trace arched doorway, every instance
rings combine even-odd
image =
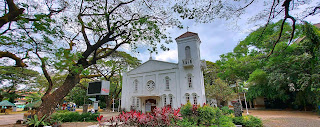
[[[147,99],[145,102],[145,112],[153,112],[156,107],[156,100],[154,99]]]

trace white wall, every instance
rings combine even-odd
[[[166,95],[167,103],[168,105],[170,103],[168,94],[173,94],[173,103],[172,107],[177,108],[186,103],[186,99],[185,94],[188,93],[190,94],[190,102],[193,103],[193,94],[197,94],[197,104],[201,105],[206,102],[205,94],[204,85],[203,73],[201,69],[200,46],[200,41],[198,36],[192,36],[176,40],[178,45],[178,55],[179,59],[178,64],[154,60],[150,60],[144,63],[138,67],[124,74],[123,78],[122,93],[122,97],[121,108],[125,108],[129,112],[133,97],[140,97],[140,108],[139,110],[145,111],[145,100],[153,98],[157,101],[157,107],[161,107],[164,106],[163,101],[163,95]],[[185,59],[185,47],[189,45],[191,52],[191,57],[193,60],[193,68],[187,68],[183,67],[182,60]],[[154,81],[156,85],[154,89],[150,91],[147,88],[147,82],[150,80]],[[187,76],[189,73],[192,74],[192,88],[188,88],[188,83]],[[170,79],[170,89],[166,90],[165,78],[167,75]],[[138,81],[138,91],[136,91],[133,82],[137,79]]]

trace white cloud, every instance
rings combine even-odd
[[[178,59],[178,53],[176,49],[175,50],[163,51],[156,55],[155,58],[157,60],[169,62],[172,62],[177,63]]]

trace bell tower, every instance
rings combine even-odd
[[[176,38],[177,45],[178,49],[178,56],[179,62],[178,60],[179,67],[188,68],[194,68],[197,66],[201,67],[200,66],[200,44],[201,42],[199,38],[197,33],[189,32],[187,32]]]
[[[180,36],[175,39],[177,43],[178,51],[178,63],[180,79],[180,94],[182,103],[184,104],[187,102],[186,99],[190,99],[189,101],[193,104],[199,104],[201,105],[206,102],[205,96],[204,83],[202,68],[204,67],[205,60],[204,62],[201,61],[200,52],[200,46],[201,42],[199,37],[197,33],[190,32],[186,32]]]

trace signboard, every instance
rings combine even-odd
[[[87,91],[87,96],[98,95],[109,95],[110,83],[109,81],[101,80],[103,81],[91,82],[89,83]]]
[[[94,110],[96,110],[97,112],[98,108],[98,102],[100,101],[94,101],[94,105],[93,106]]]

